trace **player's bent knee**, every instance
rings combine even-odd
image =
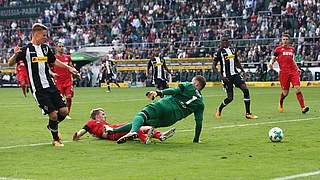
[[[68,111],[67,107],[64,107],[59,109],[59,114],[62,116],[67,116],[68,115]]]
[[[57,120],[57,116],[58,117],[56,112],[55,111],[50,113],[49,114],[49,119],[55,121]]]

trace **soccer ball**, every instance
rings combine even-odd
[[[270,129],[268,135],[269,133],[269,139],[273,142],[279,142],[284,138],[284,134],[282,130],[282,129],[279,128],[279,127],[275,127]]]

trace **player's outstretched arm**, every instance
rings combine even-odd
[[[88,132],[84,129],[80,129],[79,131],[74,133],[73,137],[73,141],[77,141],[80,140],[81,137],[86,133]]]
[[[195,143],[199,143],[200,141],[200,136],[202,128],[203,114],[203,110],[199,110],[201,111],[198,111],[194,113],[196,125],[195,130],[195,135],[193,141]]]
[[[67,69],[73,74],[79,76],[79,72],[73,67],[65,64],[60,61],[57,59],[56,59],[54,63],[54,65],[58,67]]]

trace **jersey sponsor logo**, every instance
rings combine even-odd
[[[225,60],[229,60],[234,59],[235,55],[231,54],[227,54],[229,55],[225,56]]]
[[[156,66],[160,66],[164,64],[160,62],[159,62],[154,65]]]
[[[293,52],[283,52],[283,55],[286,56],[293,56]]]
[[[48,61],[48,57],[41,56],[39,57],[32,57],[32,63],[46,62]]]

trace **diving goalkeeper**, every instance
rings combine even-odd
[[[171,88],[159,91],[151,91],[146,94],[149,99],[153,100],[156,96],[165,97],[157,101],[149,104],[140,112],[135,116],[132,122],[123,126],[118,128],[114,128],[110,127],[106,129],[108,133],[130,132],[117,140],[117,143],[120,144],[137,137],[138,135],[138,131],[141,126],[151,126],[155,128],[160,127],[167,127],[172,125],[193,113],[195,118],[195,134],[192,142],[198,143],[202,127],[204,107],[203,99],[201,91],[206,85],[206,79],[202,76],[195,76],[190,84],[189,82],[179,84],[179,87]]]

